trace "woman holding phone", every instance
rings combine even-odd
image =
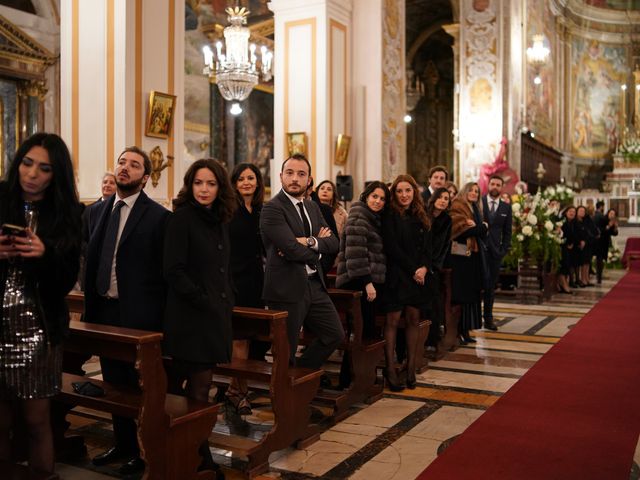
[[[65,298],[77,280],[81,242],[81,211],[75,186],[70,154],[63,140],[55,134],[37,133],[26,140],[19,148],[4,181],[0,183],[0,222],[3,226],[0,236],[0,300],[2,307],[0,320],[0,460],[9,461],[11,451],[12,405],[20,408],[25,419],[29,444],[29,467],[35,472],[51,473],[54,469],[54,452],[50,420],[50,399],[60,391],[62,359],[61,341],[68,328],[69,316]]]

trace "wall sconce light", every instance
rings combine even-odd
[[[175,157],[167,155],[167,160],[164,159],[164,155],[159,146],[153,148],[149,154],[150,159],[152,168],[151,169],[151,174],[152,186],[155,188],[158,184],[161,176],[161,172],[166,168],[172,166],[173,161]]]

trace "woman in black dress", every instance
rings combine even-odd
[[[0,238],[0,300],[2,304],[0,332],[0,460],[9,461],[11,451],[10,440],[12,421],[12,405],[18,405],[25,417],[29,442],[29,465],[32,470],[40,472],[52,472],[54,468],[54,453],[50,419],[50,399],[61,390],[62,340],[68,329],[69,317],[65,297],[77,280],[81,242],[81,211],[75,186],[71,157],[63,140],[55,134],[37,133],[26,140],[18,150],[4,182],[0,183],[0,223],[4,226]],[[18,229],[10,229],[6,224],[17,225]]]
[[[422,354],[424,346],[418,344],[418,325],[420,317],[420,311],[430,304],[432,283],[431,266],[432,260],[430,223],[425,211],[416,181],[409,175],[399,175],[392,184],[390,207],[383,218],[383,240],[387,261],[387,270],[385,288],[386,320],[384,329],[386,369],[385,371],[390,390],[396,391],[404,389],[396,375],[394,348],[396,344],[397,327],[401,316],[404,312],[407,359],[407,387],[413,389],[416,385],[415,369],[417,356]]]
[[[435,347],[444,333],[444,306],[440,295],[441,291],[440,286],[440,273],[444,265],[445,260],[450,249],[451,239],[451,219],[448,213],[450,202],[450,192],[446,187],[442,187],[435,190],[430,197],[426,210],[427,216],[431,222],[432,246],[432,272],[434,277],[433,288],[433,297],[431,305],[431,316],[432,324],[430,328],[427,343],[430,347]]]
[[[463,187],[452,203],[450,214],[452,221],[452,242],[450,260],[452,271],[452,303],[461,305],[461,316],[459,328],[460,342],[464,345],[475,341],[469,334],[470,330],[478,329],[482,326],[481,303],[481,292],[483,285],[483,274],[478,242],[485,238],[488,230],[487,224],[482,221],[482,205],[479,186],[474,182],[470,182]]]
[[[231,243],[231,270],[236,296],[235,305],[239,306],[260,308],[264,306],[261,298],[262,294],[264,271],[264,253],[259,228],[260,213],[264,202],[264,183],[261,173],[255,165],[248,163],[240,163],[234,169],[231,176],[231,184],[236,194],[238,206],[229,227],[229,232]],[[247,398],[248,389],[245,379],[233,378],[226,393],[226,398],[239,415],[251,415],[250,403]],[[250,358],[250,341],[239,339],[233,341],[233,357],[243,359]],[[259,349],[264,342],[257,342],[253,350]],[[262,358],[268,349],[268,345],[262,348]]]
[[[575,270],[574,252],[576,248],[575,221],[576,211],[575,207],[571,206],[564,211],[564,221],[562,225],[562,232],[564,241],[562,245],[561,254],[561,260],[558,275],[558,292],[571,294],[570,286],[571,278]]]
[[[612,236],[617,236],[618,232],[617,211],[614,209],[609,209],[606,215],[600,221],[598,227],[600,234],[595,251],[597,262],[596,267],[597,281],[598,285],[602,283],[602,276],[605,262],[607,261],[609,249],[612,245]]]
[[[170,381],[173,391],[180,392],[180,387],[186,380],[186,396],[201,401],[208,401],[214,364],[231,361],[232,335],[231,319],[234,300],[230,270],[230,245],[228,229],[237,202],[225,171],[219,163],[212,159],[201,159],[193,163],[185,174],[183,186],[174,202],[174,214],[169,218],[165,239],[164,272],[168,285],[168,292],[164,328],[164,353],[173,358],[173,369]],[[203,444],[199,450],[203,458],[203,467],[216,470],[207,445]]]
[[[577,244],[577,249],[574,253],[576,273],[576,283],[578,287],[583,288],[589,286],[588,277],[588,272],[590,264],[591,254],[590,248],[592,231],[591,233],[586,206],[580,206],[576,208],[575,228]]]

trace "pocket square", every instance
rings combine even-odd
[[[501,215],[501,216],[505,217],[508,215],[504,213],[503,213],[499,215]]]

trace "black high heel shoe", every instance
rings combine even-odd
[[[461,345],[464,346],[468,344],[468,343],[464,335],[460,334],[458,338]]]
[[[395,372],[390,375],[388,371],[385,371],[384,375],[388,389],[393,392],[399,392],[404,390],[405,386],[399,381]]]
[[[476,339],[467,334],[465,337],[465,341],[468,343],[477,343]]]
[[[416,378],[415,371],[411,374],[407,374],[406,386],[407,388],[412,390],[416,388],[417,382]]]

